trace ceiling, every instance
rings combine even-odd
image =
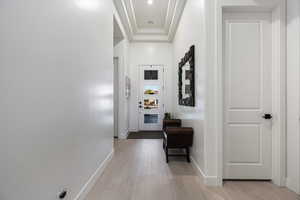
[[[186,2],[186,0],[114,0],[115,5],[117,10],[128,36],[130,41],[141,42],[153,41],[158,42],[170,42],[173,40],[178,24]],[[152,4],[148,4],[148,1],[152,1]]]
[[[124,39],[124,37],[120,28],[118,24],[118,23],[114,17],[113,24],[114,22],[113,35],[113,40],[114,46]]]

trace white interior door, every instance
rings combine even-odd
[[[223,32],[224,34],[224,81],[225,79],[224,97],[224,179],[271,179],[272,165],[272,120],[270,116],[264,114],[272,114],[272,79],[272,32],[271,15],[267,13],[225,13],[224,18]]]
[[[151,65],[147,66],[140,66],[140,82],[139,87],[140,85],[139,100],[138,104],[139,110],[139,130],[162,130],[162,121],[164,112],[163,91],[164,90],[163,83],[163,66],[158,66]]]

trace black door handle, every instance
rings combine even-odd
[[[262,118],[269,120],[273,118],[273,116],[271,114],[267,113],[263,115]]]
[[[139,104],[139,108],[142,108],[141,104],[140,106]]]

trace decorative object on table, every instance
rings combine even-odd
[[[171,118],[171,113],[165,113],[164,116],[164,120],[170,120]]]
[[[179,105],[188,106],[194,107],[195,105],[195,47],[196,46],[192,45],[189,50],[181,60],[179,64],[178,77],[179,75],[178,90],[178,95]]]

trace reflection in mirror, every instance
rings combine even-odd
[[[150,85],[152,86],[147,85],[149,86],[144,86],[144,94],[150,95],[154,95],[159,94],[159,91],[160,87],[158,86]]]
[[[144,99],[144,109],[154,109],[158,108],[158,99]]]
[[[182,91],[182,98],[187,98],[191,97],[190,82],[189,76],[190,72],[190,67],[189,63],[186,63],[182,68],[182,86],[181,84],[182,88],[181,87]]]

